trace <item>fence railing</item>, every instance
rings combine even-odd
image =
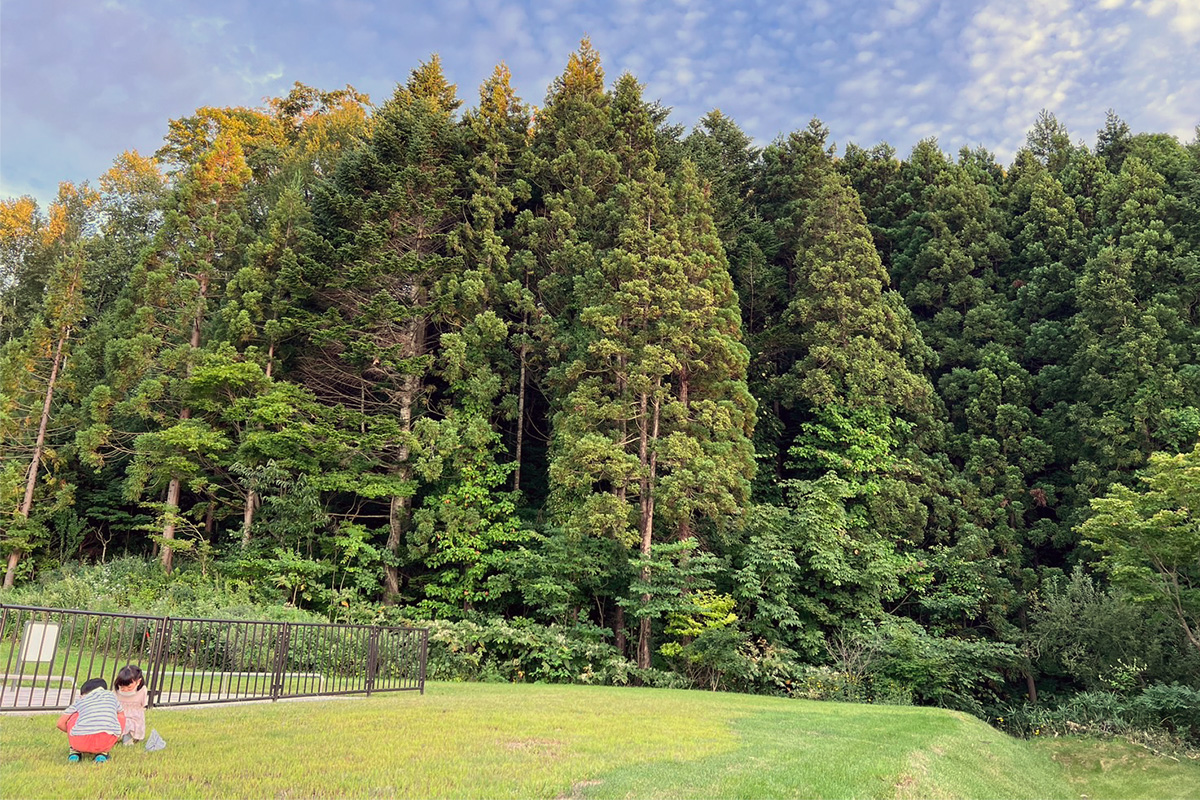
[[[0,712],[62,709],[74,702],[84,681],[102,677],[112,688],[118,671],[128,663],[142,667],[153,707],[396,691],[424,691],[428,645],[427,629],[360,625],[199,619],[2,605],[0,613]]]

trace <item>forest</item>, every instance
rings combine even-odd
[[[401,620],[432,626],[448,674],[497,679],[666,685],[956,707],[1027,732],[1073,702],[1073,719],[1178,711],[1172,733],[1200,741],[1200,141],[1132,131],[1113,111],[1089,145],[1044,110],[1008,167],[982,147],[948,155],[930,138],[903,156],[887,144],[837,146],[820,120],[761,147],[718,110],[687,131],[627,73],[611,83],[586,39],[536,108],[517,97],[503,65],[464,103],[433,56],[378,105],[351,86],[327,92],[300,84],[259,108],[205,107],[170,123],[154,156],[124,152],[95,184],[65,184],[45,210],[27,196],[0,203],[0,540],[6,597],[46,601],[46,586],[117,563],[136,584],[120,603],[150,605],[179,586],[343,621]]]

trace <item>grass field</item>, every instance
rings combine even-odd
[[[109,765],[65,763],[65,738],[53,728],[54,716],[0,717],[0,798],[448,797],[474,798],[777,797],[870,798],[1167,798],[1195,796],[1200,785],[1200,764],[1162,760],[1119,744],[1081,740],[1029,743],[1012,739],[965,715],[933,709],[822,703],[728,694],[641,689],[479,684],[430,684],[424,696],[408,693],[360,699],[150,711],[147,726],[160,730],[169,747],[158,754],[118,747]]]

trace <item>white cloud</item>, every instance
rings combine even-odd
[[[931,0],[893,0],[891,8],[884,15],[889,25],[909,25],[928,8]]]
[[[1023,143],[1025,130],[1043,107],[1048,109],[1078,135],[1110,106],[1117,106],[1119,113],[1141,112],[1131,120],[1135,128],[1180,130],[1181,120],[1200,112],[1200,91],[1189,95],[1180,89],[1196,85],[1196,79],[1186,77],[1187,52],[1193,21],[1200,33],[1200,4],[1168,0],[1145,0],[1133,4],[1143,15],[1113,14],[1119,3],[1030,0],[998,0],[983,6],[961,33],[960,40],[970,68],[970,78],[959,90],[952,118],[968,124],[975,115],[1000,116],[1004,125],[993,129],[997,154],[1008,158]]]
[[[628,69],[646,83],[647,96],[675,107],[673,119],[689,126],[714,106],[728,112],[760,145],[819,116],[832,130],[832,139],[869,145],[886,138],[903,151],[923,136],[938,134],[947,150],[980,143],[1006,158],[1017,148],[1041,107],[1049,107],[1078,136],[1089,139],[1111,106],[1137,130],[1165,130],[1190,139],[1200,107],[1200,0],[883,0],[738,3],[711,0],[671,3],[624,0],[603,5],[564,0],[294,0],[289,5],[222,0],[176,0],[171,9],[153,0],[110,0],[86,5],[70,0],[3,0],[0,117],[3,164],[0,191],[52,192],[59,179],[79,180],[102,173],[116,153],[131,146],[152,153],[169,119],[201,105],[255,104],[298,80],[327,89],[349,82],[381,101],[420,59],[439,51],[448,74],[469,104],[496,62],[507,62],[520,95],[536,103],[586,33],[602,55],[609,82]],[[45,65],[34,82],[16,77],[29,63]]]

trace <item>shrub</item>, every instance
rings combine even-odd
[[[888,687],[888,695],[901,697],[908,693],[919,704],[940,706],[964,711],[982,718],[986,716],[985,707],[997,699],[993,688],[1004,684],[1003,671],[1014,669],[1020,659],[1014,646],[1002,642],[935,636],[911,620],[896,620],[878,630],[878,655],[869,672],[878,685]]]
[[[323,616],[277,602],[261,602],[247,582],[227,579],[211,573],[206,575],[195,569],[180,569],[168,578],[157,563],[134,557],[123,557],[100,564],[72,563],[45,575],[35,584],[23,586],[6,594],[4,601],[9,604],[104,612],[143,613],[160,616],[207,619],[217,618],[296,622],[307,621],[326,622]]]
[[[1168,735],[1189,746],[1200,745],[1200,690],[1178,684],[1156,684],[1146,687],[1140,694],[1130,695],[1103,691],[1085,692],[1072,696],[1053,708],[1026,703],[1001,707],[988,721],[1012,735],[1027,738],[1055,734],[1090,733],[1104,735]]]
[[[1045,582],[1031,608],[1028,642],[1038,671],[1044,677],[1084,691],[1134,691],[1151,682],[1167,683],[1200,673],[1200,653],[1186,645],[1176,623],[1162,608],[1137,604],[1122,590],[1103,587],[1079,566],[1067,577],[1052,577]]]
[[[428,677],[432,680],[495,680],[519,682],[582,683],[621,685],[629,683],[635,677],[632,665],[618,654],[615,647],[607,641],[610,631],[582,623],[574,626],[545,625],[518,618],[513,620],[491,619],[483,622],[467,621],[434,621],[420,624],[429,628]]]

